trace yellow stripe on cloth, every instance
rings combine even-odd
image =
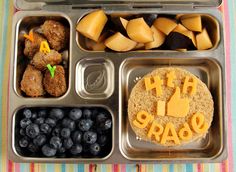
[[[1,128],[2,136],[2,148],[1,146],[2,157],[1,162],[2,160],[2,166],[1,168],[2,172],[7,172],[7,168],[8,158],[7,151],[8,151],[7,147],[10,146],[10,143],[7,143],[7,125],[7,118],[9,114],[7,114],[7,101],[8,79],[9,75],[8,68],[10,60],[11,46],[11,29],[7,29],[7,32],[4,34],[7,34],[7,38],[8,39],[4,40],[6,44],[7,45],[5,50],[3,51],[6,51],[6,57],[2,57],[0,58],[5,58],[4,71],[3,79],[2,101],[2,130]],[[4,14],[4,10],[9,10],[8,13],[9,14],[7,18],[8,26],[8,28],[12,28],[12,24],[13,6],[13,1],[0,1],[2,9],[3,14]],[[4,9],[5,5],[7,5],[3,3],[8,3],[9,9]],[[3,44],[1,44],[1,49],[3,46]],[[5,21],[0,21],[3,22],[7,22]],[[3,16],[1,20],[4,18]],[[13,167],[14,169],[14,164]]]

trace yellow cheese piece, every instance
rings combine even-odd
[[[32,42],[34,42],[34,39],[33,32],[34,31],[30,30],[29,35],[25,34],[24,33],[24,37]]]
[[[202,16],[198,15],[196,16],[185,18],[182,17],[181,19],[181,23],[188,29],[192,31],[194,31],[201,32],[202,30],[202,26],[201,17]]]
[[[175,92],[172,96],[167,104],[167,114],[168,116],[177,117],[184,117],[188,114],[189,110],[189,99],[187,98],[181,98],[180,95],[180,88],[178,87],[177,86]]]
[[[190,128],[188,123],[184,123],[183,129],[182,127],[179,131],[179,138],[186,141],[191,139],[192,137],[192,132]]]
[[[205,133],[208,129],[208,125],[205,121],[204,115],[201,113],[198,112],[194,114],[191,119],[191,123],[193,130],[197,133],[201,133],[199,134]]]
[[[200,50],[204,50],[209,49],[213,47],[213,45],[206,29],[202,29],[204,30],[200,33],[196,35],[197,49]]]
[[[50,53],[50,49],[48,44],[47,41],[42,41],[40,47],[40,52],[46,53]]]
[[[166,102],[164,101],[158,101],[157,104],[157,116],[164,116],[166,112]]]
[[[165,127],[164,132],[162,136],[161,141],[160,143],[162,144],[166,144],[167,141],[174,141],[175,144],[180,144],[180,141],[178,137],[175,129],[173,123],[167,123]]]
[[[197,81],[195,78],[191,78],[192,80],[191,82],[189,76],[186,76],[185,78],[182,92],[185,94],[188,92],[188,87],[191,87],[190,95],[194,95],[196,93]]]
[[[150,138],[153,136],[154,134],[154,136],[157,142],[158,141],[159,143],[160,139],[160,136],[163,132],[164,129],[162,125],[158,124],[157,121],[153,121],[153,122],[148,132],[148,136],[147,134],[148,138],[152,139]]]
[[[162,90],[163,80],[161,80],[159,76],[154,76],[153,78],[154,82],[151,82],[151,77],[144,78],[144,79],[146,90],[147,91],[154,89],[156,89],[156,96],[158,96],[162,95]]]
[[[174,87],[173,80],[176,79],[175,73],[176,72],[172,71],[166,74],[167,80],[167,86],[170,87]]]
[[[148,123],[153,121],[154,117],[147,112],[145,111],[142,111],[138,112],[136,119],[133,121],[134,126],[135,126],[141,129],[145,128],[148,124]]]

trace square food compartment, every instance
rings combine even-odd
[[[88,160],[99,161],[105,160],[110,157],[113,151],[114,147],[114,119],[113,115],[109,109],[104,106],[85,106],[81,107],[75,106],[60,106],[24,106],[16,109],[12,117],[11,130],[12,130],[11,139],[11,148],[14,154],[14,159],[17,161],[22,160],[26,161],[51,162],[71,162]],[[72,148],[67,148],[65,153],[60,152],[59,148],[54,156],[50,157],[45,156],[42,149],[43,145],[47,145],[52,148],[52,144],[50,138],[54,136],[58,136],[61,140],[62,144],[61,147],[65,147],[64,139],[66,140],[61,134],[61,132],[58,133],[55,129],[58,127],[60,132],[65,124],[71,131],[69,138],[71,138],[73,142],[73,146],[78,144],[74,142],[74,132],[78,131],[82,133],[79,143],[79,145],[82,145],[82,152],[77,155],[71,154],[70,149]],[[100,152],[96,155],[91,154],[89,146],[92,144],[85,144],[83,136],[86,131],[82,131],[79,126],[81,121],[87,119],[91,120],[93,121],[91,129],[88,131],[93,131],[97,133],[97,138],[95,143],[98,143],[100,147]],[[29,134],[27,134],[27,125],[25,129],[22,126],[21,121],[26,119],[24,113],[23,115],[25,109],[30,110],[32,113],[31,117],[27,117],[32,123],[38,125],[40,133],[32,139],[29,135],[31,133],[35,134],[35,132],[28,132]],[[69,115],[70,111],[75,108],[79,108],[82,112],[82,116],[77,120],[73,120]],[[33,140],[39,135],[45,135],[47,139],[45,143],[41,146],[36,146],[41,142],[37,142]],[[103,119],[111,121],[111,128],[105,130],[105,129],[97,127],[98,124],[102,128],[101,122],[105,124]],[[53,118],[51,112],[58,109],[63,111],[64,115],[62,119],[57,119],[54,112]],[[27,137],[28,143],[28,147],[24,148],[20,147],[20,139],[23,139]],[[74,121],[75,125],[75,129],[71,129],[72,124],[67,123],[63,124],[63,119]],[[44,133],[45,127],[43,131],[41,128],[43,124],[48,124],[50,129],[48,133]],[[52,119],[56,121],[55,127],[51,121],[45,121],[48,119]],[[88,110],[92,112],[92,114],[86,113],[85,115],[85,110]],[[37,118],[33,119],[33,114],[37,114]],[[97,118],[99,114],[103,114],[101,118]],[[44,118],[44,122],[41,125],[40,121]],[[32,147],[31,145],[29,149],[29,144],[37,145]],[[29,150],[36,150],[37,153],[32,152]],[[106,139],[100,138],[105,135]],[[98,119],[100,122],[98,123]],[[91,137],[87,138],[90,139]]]
[[[69,64],[70,62],[70,58],[71,44],[70,46],[71,38],[71,23],[68,17],[61,13],[57,14],[47,13],[44,15],[37,13],[34,15],[30,15],[20,18],[16,25],[14,46],[15,50],[14,55],[14,69],[13,67],[14,75],[14,89],[17,95],[21,97],[31,97],[25,94],[21,89],[21,81],[23,77],[24,72],[28,64],[31,64],[31,60],[33,57],[27,57],[24,52],[25,45],[25,41],[24,34],[28,34],[32,28],[36,34],[37,33],[49,43],[49,47],[51,45],[46,37],[42,33],[42,28],[39,27],[46,21],[51,20],[56,21],[62,24],[66,28],[64,33],[68,36],[68,42],[65,46],[65,48],[62,48],[58,51],[61,56],[62,61],[57,65],[61,65],[64,69],[65,73],[66,89],[58,96],[55,95],[59,93],[55,93],[53,96],[45,91],[45,85],[43,86],[43,95],[34,97],[41,97],[45,98],[58,97],[64,96],[68,92],[69,84],[70,68]],[[47,69],[46,66],[44,72],[41,68],[40,74],[43,79],[44,78],[44,74]],[[54,46],[60,47],[61,45],[55,43]],[[50,92],[52,95],[55,90],[51,90]],[[34,79],[35,75],[34,77],[27,77],[30,79]],[[32,50],[33,48],[29,49],[28,48],[28,52]],[[29,90],[34,90],[31,88],[26,88]],[[51,28],[56,26],[52,24]],[[52,51],[53,49],[51,46],[50,48]],[[41,61],[37,61],[38,64]],[[33,92],[35,93],[36,88]],[[53,34],[50,30],[49,32]],[[37,89],[37,91],[42,89]],[[47,89],[52,89],[51,87]],[[35,52],[39,52],[39,50]],[[37,41],[38,37],[36,40]]]
[[[120,104],[119,111],[119,144],[122,155],[129,160],[145,160],[149,161],[151,160],[168,161],[195,160],[199,161],[204,160],[204,162],[216,159],[221,156],[225,147],[224,124],[223,102],[222,79],[222,69],[216,59],[212,58],[146,58],[131,58],[124,61],[120,67],[119,90],[119,100]],[[214,103],[214,112],[213,121],[206,137],[200,140],[181,146],[167,147],[140,140],[132,130],[128,119],[127,108],[129,96],[132,89],[138,80],[148,73],[157,68],[166,67],[180,67],[189,71],[195,75],[207,85],[213,97]]]
[[[114,67],[113,62],[108,59],[104,58],[100,58],[92,57],[90,58],[85,58],[79,61],[76,67],[76,90],[77,94],[86,99],[105,99],[111,96],[114,90]]]

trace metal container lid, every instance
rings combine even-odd
[[[106,1],[102,0],[15,0],[15,7],[20,10],[37,10],[41,9],[45,6],[50,5],[76,5],[76,7],[98,7],[110,5],[110,6],[121,5],[127,5],[143,7],[151,7],[155,8],[155,6],[174,5],[180,5],[180,7],[183,5],[190,5],[194,7],[217,7],[221,5],[222,1],[223,0],[170,0],[119,0],[121,1],[113,0]]]

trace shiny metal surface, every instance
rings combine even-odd
[[[9,90],[8,129],[9,142],[11,145],[8,150],[10,159],[17,162],[27,162],[31,161],[38,162],[57,162],[76,163],[80,162],[107,163],[134,163],[142,161],[148,163],[155,163],[188,162],[216,162],[221,161],[227,157],[227,141],[226,137],[227,133],[226,128],[227,120],[225,110],[225,65],[224,46],[222,22],[222,15],[215,9],[203,9],[197,8],[180,10],[163,8],[159,9],[155,8],[152,9],[134,8],[128,10],[111,7],[103,7],[107,13],[166,13],[170,14],[189,13],[203,13],[214,17],[219,25],[219,42],[213,49],[204,51],[190,51],[186,52],[166,51],[140,51],[123,53],[105,52],[90,52],[80,49],[77,44],[76,38],[77,34],[75,29],[78,21],[82,16],[93,9],[82,9],[63,7],[64,13],[57,12],[55,7],[50,7],[51,11],[35,11],[17,12],[14,17],[12,47],[12,54],[10,66]],[[198,143],[184,147],[168,149],[157,147],[149,143],[144,143],[136,140],[135,136],[130,129],[127,120],[127,113],[126,111],[129,92],[133,84],[133,78],[141,76],[148,72],[156,66],[168,66],[170,65],[177,65],[188,69],[201,78],[203,82],[207,83],[214,97],[215,107],[214,121],[209,134],[206,138]],[[17,109],[26,106],[78,106],[82,107],[87,106],[105,106],[111,113],[113,117],[113,132],[114,144],[112,154],[106,159],[97,160],[91,159],[60,159],[38,158],[29,158],[18,156],[14,150],[14,142],[13,138],[14,132],[14,115]],[[17,85],[15,81],[20,81],[16,71],[17,65],[17,49],[19,25],[24,18],[29,16],[33,17],[42,16],[60,16],[66,19],[69,23],[71,29],[70,38],[68,83],[69,85],[67,93],[63,96],[59,98],[26,98],[17,93]],[[95,64],[100,64],[95,68],[110,70],[107,76],[110,77],[105,85],[110,89],[106,92],[105,86],[101,88],[100,92],[94,92],[88,89],[80,88],[81,84],[78,80],[89,75],[90,69],[86,71],[86,64]],[[84,71],[84,76],[77,72],[80,65]],[[101,96],[98,100],[95,95],[102,92]],[[90,63],[85,62],[89,59],[95,59]],[[149,155],[152,148],[153,155]],[[102,61],[96,61],[97,58]],[[212,139],[214,134],[216,138]]]

